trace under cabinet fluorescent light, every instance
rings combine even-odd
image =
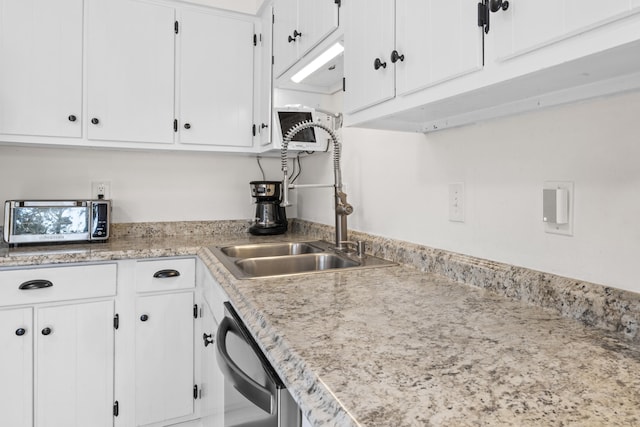
[[[344,51],[344,47],[338,42],[337,42],[297,73],[290,78],[295,83],[299,83],[327,63],[340,54]]]

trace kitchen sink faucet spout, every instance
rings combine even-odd
[[[342,190],[342,180],[340,163],[341,153],[341,145],[334,130],[322,123],[318,123],[310,121],[304,121],[297,124],[290,129],[284,137],[281,152],[281,169],[283,173],[283,199],[281,205],[286,207],[291,205],[288,198],[288,191],[291,187],[289,181],[287,154],[289,144],[295,135],[302,130],[314,127],[322,129],[328,133],[333,144],[334,197],[335,201],[335,248],[341,251],[345,251],[347,247],[348,236],[347,221],[347,216],[353,212],[353,206],[347,202],[347,195]]]

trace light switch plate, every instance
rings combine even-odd
[[[568,209],[567,216],[561,219],[554,216],[552,221],[544,221],[543,216],[545,215],[544,208],[541,211],[541,219],[543,222],[545,232],[555,234],[573,236],[574,208],[574,183],[569,181],[545,181],[543,185],[543,205],[545,190],[565,190],[566,193],[562,192],[563,194],[562,200],[567,199]],[[559,224],[554,221],[564,222],[566,219],[566,223]],[[546,192],[547,196],[551,196],[549,192]],[[556,197],[555,193],[552,197]]]

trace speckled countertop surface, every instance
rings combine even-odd
[[[222,286],[310,421],[319,426],[640,426],[640,344],[592,327],[547,310],[518,302],[479,288],[459,283],[403,265],[366,270],[245,281],[235,280],[206,247],[234,241],[265,241],[239,234],[160,237],[121,237],[106,244],[17,249],[0,248],[0,266],[9,266],[198,254]],[[294,234],[275,239],[306,240],[304,235]]]

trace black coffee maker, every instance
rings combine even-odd
[[[249,228],[249,232],[254,235],[271,235],[282,234],[286,232],[288,227],[285,208],[280,206],[281,200],[281,187],[282,183],[279,181],[252,181],[250,184],[252,196],[256,199],[256,210],[254,224]]]

